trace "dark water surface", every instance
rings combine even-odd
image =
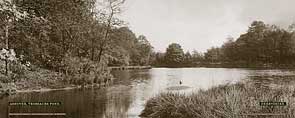
[[[43,112],[41,111],[64,112],[67,114],[67,118],[138,118],[138,116],[143,109],[146,101],[160,92],[173,91],[188,93],[202,89],[207,89],[213,86],[247,80],[257,83],[257,85],[295,84],[294,83],[295,70],[264,70],[242,69],[209,68],[156,68],[148,70],[140,70],[118,71],[112,72],[117,79],[115,80],[113,85],[107,88],[100,89],[70,90],[35,93],[20,93],[0,100],[0,118],[7,118],[8,102],[62,102],[62,106],[49,107],[13,108],[10,111],[17,112]],[[285,78],[283,79],[276,79],[278,78]],[[25,118],[31,118],[29,117],[22,117]],[[58,116],[53,118],[59,118]]]

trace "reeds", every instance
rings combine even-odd
[[[187,95],[176,93],[163,93],[147,101],[145,109],[141,113],[140,117],[145,118],[249,118],[258,118],[262,117],[273,118],[295,118],[295,93],[293,87],[267,88],[262,88],[256,87],[250,84],[237,83],[232,85],[224,85],[212,88],[208,90],[201,90],[196,93],[191,95]],[[285,102],[288,104],[285,106],[260,106],[258,102]],[[275,114],[274,116],[270,115],[266,115],[272,113],[270,114]],[[275,115],[280,114],[282,115]]]

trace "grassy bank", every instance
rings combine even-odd
[[[14,94],[18,92],[40,92],[44,91],[61,90],[78,88],[85,87],[90,87],[94,86],[98,87],[103,86],[107,83],[104,82],[108,82],[108,83],[112,80],[112,76],[110,76],[100,77],[100,81],[94,83],[90,82],[89,83],[89,78],[85,77],[76,78],[72,76],[67,76],[64,74],[44,69],[39,68],[38,70],[25,72],[27,73],[26,74],[20,77],[14,78],[16,79],[11,79],[12,77],[10,76],[6,76],[2,74],[0,74],[0,98],[3,97]]]
[[[163,93],[155,97],[150,99],[146,104],[145,108],[142,112],[140,116],[143,118],[244,118],[242,117],[250,118],[267,117],[273,118],[270,116],[246,116],[246,114],[255,114],[268,113],[287,114],[283,116],[279,116],[281,118],[295,118],[295,93],[294,88],[287,87],[273,88],[257,88],[250,84],[243,84],[239,83],[232,85],[225,85],[212,88],[208,90],[202,90],[197,93],[190,95],[186,95],[174,93]],[[260,106],[258,102],[287,102],[287,106]],[[272,116],[277,118],[278,116]]]
[[[27,66],[23,64],[17,63],[10,63],[9,68],[9,73],[7,76],[4,71],[4,63],[0,63],[1,68],[0,71],[0,98],[9,95],[14,94],[18,92],[44,91],[57,90],[69,89],[83,87],[98,86],[105,85],[108,83],[110,83],[113,77],[110,73],[110,69],[104,68],[105,67],[97,64],[91,63],[91,61],[85,60],[78,60],[74,61],[68,62],[67,69],[64,71],[58,72],[56,71],[38,67],[33,65]]]

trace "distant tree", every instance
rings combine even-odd
[[[223,44],[221,48],[224,54],[224,58],[223,61],[233,61],[237,60],[236,54],[237,56],[237,52],[236,48],[237,50],[237,45],[236,45],[233,37],[228,37],[226,42]]]
[[[192,56],[188,50],[184,55],[184,59],[183,64],[187,66],[192,66]]]
[[[196,51],[198,50],[193,50],[192,55],[192,60],[194,64],[195,65],[201,63],[203,60],[204,62],[204,55],[200,52]]]
[[[217,47],[213,47],[209,49],[208,49],[206,53],[205,54],[205,58],[207,62],[216,63],[217,62],[221,62],[222,54],[221,49]]]
[[[149,63],[150,57],[152,50],[153,47],[151,45],[147,39],[144,35],[140,35],[137,39],[137,49],[139,52],[139,58],[140,56],[139,62],[140,60],[139,65],[148,65]]]
[[[122,27],[117,29],[113,29],[112,33],[109,37],[113,40],[110,40],[109,48],[110,46],[111,48],[105,52],[111,59],[109,65],[149,65],[150,63],[150,57],[152,53],[153,48],[146,37],[143,35],[139,35],[138,37],[127,27]]]
[[[165,66],[166,65],[165,58],[165,53],[157,52],[153,54],[152,53],[152,58],[153,60],[151,64],[154,66]]]
[[[184,53],[182,48],[181,45],[180,45],[176,43],[171,43],[173,44],[170,44],[166,50],[165,57],[166,64],[169,66],[177,66],[181,65],[182,61],[183,63],[184,57]]]
[[[110,48],[104,52],[108,55],[109,55],[109,59],[111,59],[109,63],[109,65],[113,66],[116,65],[131,65],[135,62],[133,62],[134,58],[137,58],[138,54],[139,53],[137,49],[136,48],[137,37],[136,36],[128,27],[120,27],[122,28],[114,29],[113,29],[112,33],[110,36],[111,39],[109,45]],[[135,59],[137,60],[139,59]]]

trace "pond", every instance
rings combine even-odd
[[[138,118],[138,116],[143,109],[146,101],[150,98],[161,92],[165,92],[169,91],[174,92],[180,92],[187,93],[196,92],[200,89],[206,89],[223,84],[239,82],[240,81],[250,81],[256,83],[258,85],[274,85],[287,84],[291,85],[294,84],[295,70],[266,70],[244,69],[240,69],[232,68],[234,69],[222,68],[155,68],[148,70],[136,70],[114,71],[113,74],[117,78],[112,85],[106,88],[84,89],[80,89],[59,91],[55,91],[35,93],[20,93],[0,100],[0,118],[7,118],[8,102],[61,102],[62,106],[48,107],[36,107],[12,109],[15,112],[39,112],[44,111],[61,112],[65,112],[68,118]],[[276,79],[278,78],[286,78],[284,79]]]

